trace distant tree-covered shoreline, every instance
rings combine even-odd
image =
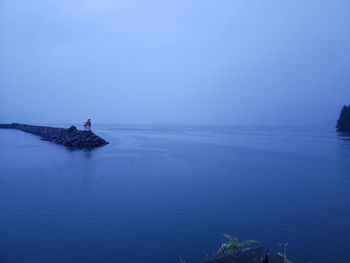
[[[339,120],[338,118],[336,129],[337,127],[337,131],[344,132],[350,132],[350,105],[348,106],[344,106],[341,111],[340,113]]]

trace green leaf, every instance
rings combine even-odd
[[[234,237],[231,236],[231,235],[224,233],[223,235],[231,242],[233,239],[234,241]]]

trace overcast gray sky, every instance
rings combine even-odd
[[[296,0],[290,1],[234,0],[123,0],[63,0],[57,1],[19,0],[0,0],[0,122],[55,123],[80,122],[89,117],[100,123],[162,123],[225,124],[306,124],[333,124],[342,105],[350,102],[350,0]]]

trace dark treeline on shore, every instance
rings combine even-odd
[[[336,129],[337,127],[337,131],[342,132],[350,132],[350,105],[348,106],[345,105],[342,109],[340,113],[339,120],[338,118]]]

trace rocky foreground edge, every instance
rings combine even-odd
[[[25,132],[40,136],[43,140],[50,141],[55,143],[60,144],[73,149],[94,148],[106,145],[108,142],[102,138],[98,136],[88,129],[88,131],[78,130],[74,125],[67,129],[63,128],[59,128],[44,126],[27,125],[25,124],[13,123],[11,124],[0,124],[0,128],[5,129],[16,129]]]
[[[203,262],[204,263],[293,263],[285,258],[287,257],[281,254],[272,252],[273,251],[266,250],[262,247],[256,247],[258,248],[253,248],[247,249],[237,253],[231,255],[227,255],[219,257]]]

